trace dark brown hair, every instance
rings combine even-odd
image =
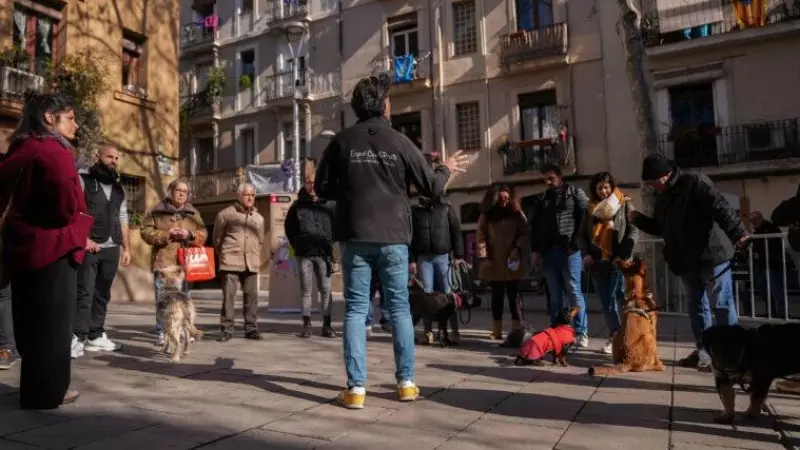
[[[497,204],[500,192],[506,191],[509,195],[509,202],[507,208],[517,212],[521,211],[521,208],[513,187],[506,184],[497,183],[492,185],[485,193],[481,205],[481,210],[483,213],[487,212],[489,208]]]
[[[612,175],[608,172],[600,172],[593,176],[590,182],[589,189],[590,187],[590,196],[591,200],[598,202],[602,200],[599,197],[597,193],[597,186],[601,183],[608,182],[611,187],[612,191],[616,189],[617,185],[616,181]]]

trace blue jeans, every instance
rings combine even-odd
[[[588,322],[585,301],[581,288],[582,257],[580,251],[568,255],[565,250],[558,248],[552,248],[543,255],[543,270],[550,294],[548,309],[551,320],[551,326],[555,326],[559,310],[566,306],[580,308],[580,312],[575,316],[575,327],[576,333],[584,335],[588,334]]]
[[[14,332],[12,312],[12,298],[11,287],[9,283],[5,288],[0,289],[0,349],[7,349],[15,356],[19,356],[17,352]]]
[[[347,377],[347,387],[365,386],[367,373],[366,356],[366,317],[369,311],[372,268],[376,268],[382,287],[382,296],[390,314],[396,371],[395,375],[398,382],[414,379],[414,356],[415,352],[414,333],[409,304],[408,275],[408,247],[404,245],[388,245],[368,243],[346,242],[341,244],[343,276],[345,295],[344,344],[344,360]]]
[[[164,285],[162,278],[157,274],[159,273],[154,273],[154,287],[155,299],[156,311],[158,314],[159,303],[159,295],[163,289]],[[156,334],[161,334],[163,331],[162,325],[159,320],[156,313],[156,329],[155,327]],[[184,279],[181,289],[183,293],[189,294],[189,286],[188,282]]]
[[[382,293],[378,292],[380,309],[381,313],[381,317],[379,322],[382,326],[385,323],[390,323],[390,314],[387,307]],[[366,325],[369,327],[373,325],[375,321],[374,318],[374,299],[370,296],[369,308],[366,320]]]
[[[436,292],[451,293],[451,288],[449,278],[450,259],[449,254],[431,255],[420,255],[417,259],[417,270],[425,292]],[[450,325],[453,331],[459,331],[458,315],[457,311],[450,317]],[[424,331],[432,331],[432,319],[423,319]]]
[[[618,267],[610,261],[603,260],[601,261],[595,261],[590,270],[590,274],[597,294],[601,301],[603,318],[610,337],[620,329],[620,319],[618,311],[619,304],[623,302],[625,297],[624,288],[624,278],[622,273]]]
[[[697,350],[702,348],[702,333],[712,326],[711,303],[713,302],[714,314],[717,325],[738,325],[738,319],[733,290],[733,283],[731,271],[727,270],[728,262],[723,262],[713,267],[713,270],[703,270],[699,273],[686,274],[680,277],[687,292],[688,302],[688,312]],[[718,275],[720,276],[706,286],[706,282]]]

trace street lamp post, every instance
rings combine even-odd
[[[307,27],[305,23],[297,21],[288,23],[285,26],[287,43],[292,54],[292,86],[293,105],[292,158],[294,169],[292,184],[293,193],[299,191],[300,185],[300,108],[299,104],[301,93],[299,87],[300,83],[298,57],[299,59],[300,48],[303,44],[302,39],[307,31]],[[292,43],[293,36],[298,42],[296,51]]]

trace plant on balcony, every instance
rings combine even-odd
[[[25,50],[17,46],[12,46],[0,51],[0,67],[12,67],[18,69],[27,70],[29,67],[30,57]]]
[[[213,67],[208,70],[207,75],[206,94],[208,97],[209,102],[215,105],[219,105],[222,100],[226,83],[226,78],[224,70],[222,67]]]
[[[252,87],[252,79],[250,75],[246,74],[245,74],[240,77],[239,82],[240,89],[244,90],[248,89]]]
[[[188,136],[189,132],[189,120],[191,113],[191,106],[189,100],[180,106],[179,111],[179,130],[183,136]]]
[[[132,227],[137,228],[141,226],[143,218],[143,214],[142,213],[137,211],[134,211],[130,213],[129,220],[129,225]]]
[[[76,146],[80,156],[89,159],[99,146],[106,141],[102,126],[102,118],[97,106],[98,97],[106,92],[108,87],[109,66],[108,62],[86,51],[81,51],[65,56],[59,64],[51,68],[46,75],[47,86],[49,90],[69,96],[73,100],[76,117],[79,126],[76,139]]]

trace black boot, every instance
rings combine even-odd
[[[311,335],[311,320],[310,316],[303,316],[303,328],[299,336],[302,338],[309,338]]]
[[[331,316],[324,316],[323,321],[322,333],[321,333],[323,337],[330,338],[336,337],[336,335],[331,325]]]

